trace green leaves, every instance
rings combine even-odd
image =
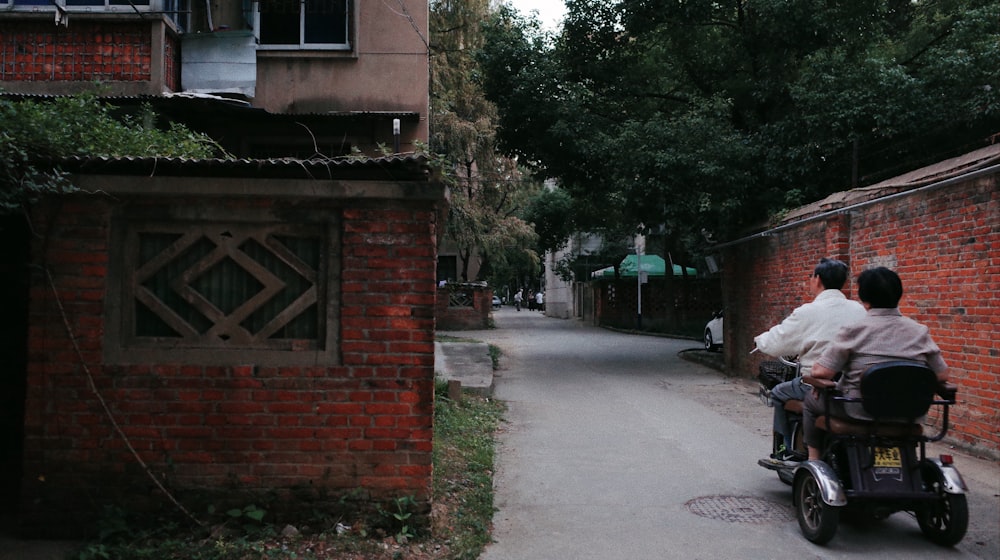
[[[124,113],[100,101],[91,94],[39,101],[0,99],[0,212],[13,212],[45,193],[66,193],[74,190],[67,177],[48,161],[68,156],[141,157],[173,157],[206,158],[221,152],[214,141],[173,122],[162,128],[157,126],[157,117],[148,105],[133,113]]]
[[[485,40],[480,24],[490,8],[485,0],[432,3],[431,26],[435,38],[431,57],[432,89],[431,149],[442,159],[442,167],[451,188],[451,204],[446,229],[447,236],[457,245],[461,266],[459,274],[463,281],[488,279],[500,284],[510,265],[534,273],[539,259],[533,250],[535,235],[531,228],[520,216],[530,196],[539,188],[519,167],[517,160],[498,152],[496,148],[498,120],[496,106],[485,97],[482,87],[481,59],[475,58]],[[469,264],[474,261],[480,262],[478,278],[469,278]]]
[[[503,11],[489,23],[483,54],[485,91],[500,109],[500,148],[535,162],[559,179],[570,197],[578,228],[592,232],[619,222],[633,228],[663,226],[676,237],[704,246],[701,228],[714,232],[716,241],[731,238],[776,212],[852,187],[852,175],[867,184],[948,157],[941,148],[969,149],[1000,128],[1000,67],[990,62],[1000,58],[1000,4],[987,0],[863,0],[831,3],[819,0],[734,0],[677,2],[568,0],[566,26],[555,42],[539,41],[532,28]]]
[[[258,508],[256,505],[251,504],[241,508],[235,508],[227,510],[226,514],[233,519],[248,519],[258,523],[262,521],[267,512],[263,509]]]

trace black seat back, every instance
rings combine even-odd
[[[936,374],[924,364],[905,361],[894,361],[873,365],[863,373],[861,383],[862,405],[865,411],[875,419],[904,419],[912,421],[926,414],[935,397],[935,393],[938,383]]]

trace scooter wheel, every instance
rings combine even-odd
[[[811,472],[805,469],[800,469],[799,475],[794,480],[794,490],[797,518],[801,531],[806,539],[816,544],[822,545],[830,541],[836,533],[839,521],[839,508],[825,503],[819,483]]]
[[[940,480],[929,480],[928,485],[937,495],[938,499],[922,507],[915,512],[920,529],[929,540],[939,545],[949,547],[953,546],[962,540],[966,533],[968,525],[968,510],[967,499],[964,494],[950,494],[944,491]]]

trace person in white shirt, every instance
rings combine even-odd
[[[544,311],[544,298],[543,293],[540,289],[535,295],[536,303],[536,308],[540,311]]]
[[[797,356],[802,376],[809,376],[815,362],[843,326],[860,321],[867,315],[861,303],[848,299],[841,290],[847,282],[849,272],[846,264],[834,259],[822,258],[807,281],[808,291],[815,296],[814,300],[797,308],[784,321],[754,338],[757,350],[772,356]],[[783,404],[789,400],[804,400],[808,388],[799,377],[773,387],[771,395],[774,406],[773,426],[775,433],[780,433],[784,441],[784,448],[763,461],[790,467],[798,459],[792,452],[791,432]]]

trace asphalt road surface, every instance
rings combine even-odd
[[[488,546],[481,560],[595,559],[772,559],[848,558],[881,559],[1000,558],[1000,468],[995,461],[976,460],[956,452],[956,462],[970,487],[971,528],[964,541],[952,550],[935,546],[923,538],[913,516],[900,512],[883,521],[864,523],[841,521],[836,538],[822,548],[802,538],[791,504],[791,488],[755,463],[769,451],[771,411],[757,400],[755,382],[736,379],[678,357],[683,350],[697,348],[698,342],[618,333],[505,307],[494,314],[498,329],[461,333],[500,347],[503,353],[495,381],[495,396],[509,404],[497,455],[494,543]]]

